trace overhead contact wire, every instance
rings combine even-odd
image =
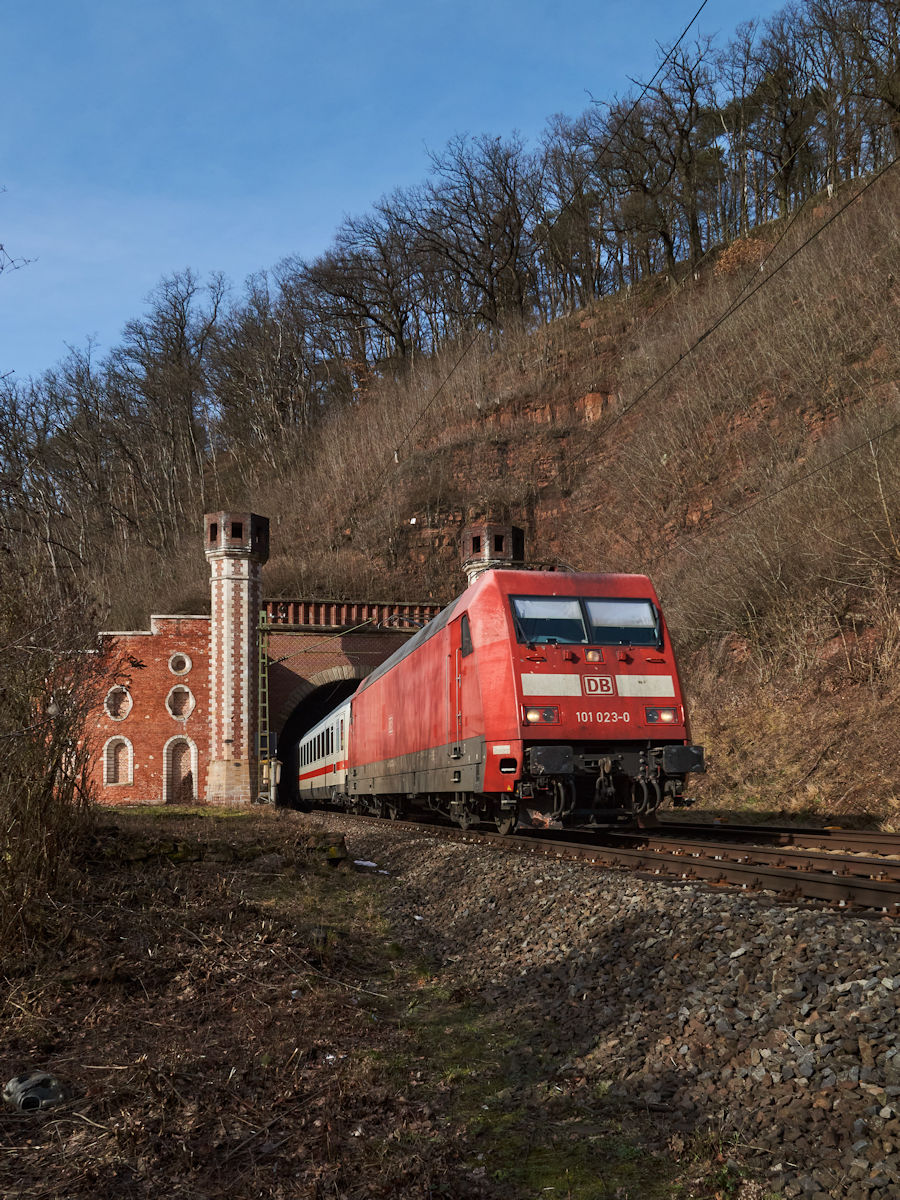
[[[593,157],[591,166],[596,166],[614,143],[624,125],[645,97],[671,57],[684,39],[710,0],[703,0],[674,43],[667,52],[654,73],[600,150]],[[420,411],[415,420],[394,448],[392,454],[393,461],[397,463],[400,450],[407,442],[476,343],[483,331],[479,330],[471,338],[435,391]],[[576,193],[574,191],[565,202],[548,227],[547,233],[553,229],[575,200]],[[382,471],[382,485],[390,462],[388,459]],[[377,490],[368,502],[378,496]]]

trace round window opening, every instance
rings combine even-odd
[[[169,668],[172,673],[176,675],[184,675],[190,671],[192,664],[191,659],[184,653],[179,652],[172,655],[169,660]]]
[[[132,709],[133,701],[128,689],[123,686],[117,686],[109,690],[106,698],[104,707],[108,716],[115,720],[122,720],[126,718]]]
[[[193,695],[186,686],[176,686],[170,692],[166,702],[170,714],[177,719],[186,719],[193,710],[195,703]]]

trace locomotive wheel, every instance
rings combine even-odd
[[[400,818],[401,812],[399,803],[394,800],[385,800],[382,806],[382,816],[392,821],[396,821]]]
[[[500,835],[505,836],[511,834],[516,824],[517,818],[515,813],[505,813],[495,818],[495,823],[497,831]]]

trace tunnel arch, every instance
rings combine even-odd
[[[329,712],[353,694],[361,680],[370,673],[369,669],[348,665],[343,665],[326,669],[297,684],[283,710],[292,704],[291,711],[278,730],[277,755],[282,764],[277,800],[278,805],[293,806],[296,802],[297,746],[303,734]]]

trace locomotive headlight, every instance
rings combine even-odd
[[[528,707],[523,710],[523,719],[526,724],[559,724],[559,711],[557,707],[553,706],[545,707]]]
[[[675,708],[646,708],[645,713],[646,724],[673,724],[678,722],[678,710]]]
[[[598,650],[588,650],[585,654],[585,660],[588,662],[595,663],[602,662],[602,653]]]

